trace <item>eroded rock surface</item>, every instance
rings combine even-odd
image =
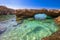
[[[17,26],[16,17],[15,16],[9,19],[4,21],[0,21],[0,34],[5,33],[3,32],[8,31],[14,29],[12,28]],[[13,16],[13,15],[12,14],[12,16]],[[8,30],[6,30],[6,29],[7,29]]]
[[[5,15],[10,14],[14,14],[15,10],[10,8],[8,8],[5,6],[0,6],[0,15]]]
[[[58,25],[60,25],[60,16],[59,16],[55,19],[55,23]]]
[[[23,19],[24,18],[28,17],[32,17],[36,14],[38,14],[36,13],[40,14],[44,13],[49,16],[54,17],[60,16],[60,10],[52,9],[53,10],[49,9],[51,10],[43,9],[38,9],[40,10],[36,9],[22,9],[24,10],[20,9],[22,10],[16,10],[16,14],[17,18]]]

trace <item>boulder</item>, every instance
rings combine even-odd
[[[58,25],[60,25],[60,17],[59,15],[56,19],[55,17],[55,23]]]
[[[0,6],[0,15],[4,15],[11,14],[15,14],[15,10],[10,8],[8,8],[5,6]]]
[[[60,11],[55,9],[51,9],[47,11],[49,12],[45,13],[50,16],[55,17],[60,16]]]
[[[24,18],[32,17],[37,13],[41,14],[44,13],[49,16],[54,17],[60,16],[60,10],[53,9],[49,9],[49,10],[44,8],[42,9],[15,9],[17,10],[9,8],[5,6],[0,6],[0,15],[5,15],[10,14],[14,14],[18,17],[17,18],[23,19]]]

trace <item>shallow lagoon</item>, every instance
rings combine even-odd
[[[5,31],[0,37],[1,40],[41,40],[43,37],[49,36],[58,30],[58,29],[57,25],[55,24],[53,19],[46,19],[46,20],[34,20],[34,19],[31,20],[29,18],[28,19],[25,19],[23,20],[23,23],[21,23],[21,24],[17,25],[18,23],[16,22],[16,16],[15,15],[10,15],[6,17],[6,15],[5,16],[3,16],[3,18],[5,21],[3,21],[2,20],[0,21],[0,25],[3,25],[7,27],[7,31]],[[4,17],[6,17],[6,18],[4,18]],[[6,21],[6,20],[8,20]],[[14,27],[14,26],[16,26]],[[8,17],[8,18],[7,17]],[[7,19],[6,18],[7,18]],[[6,19],[6,20],[5,19]],[[8,25],[7,25],[8,24]]]

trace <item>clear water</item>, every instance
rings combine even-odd
[[[0,23],[0,25],[2,25],[8,27],[7,31],[0,36],[0,40],[40,40],[45,37],[49,36],[58,30],[58,28],[55,24],[53,19],[39,20],[34,20],[33,18],[31,21],[28,17],[28,19],[24,19],[22,24],[17,25],[18,23],[16,21],[16,16],[14,15],[15,16],[11,16],[11,18],[10,18],[6,21],[5,19],[4,23],[5,22],[4,24],[2,20]],[[14,26],[15,24],[15,28]]]

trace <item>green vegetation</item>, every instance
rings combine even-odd
[[[2,40],[40,40],[44,37],[50,36],[50,35],[58,30],[58,28],[55,24],[53,20],[53,19],[40,20],[31,20],[25,19],[21,25],[15,29],[11,30],[11,31],[3,36],[2,35]]]

